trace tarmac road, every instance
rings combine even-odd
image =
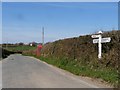
[[[0,60],[0,90],[2,89],[2,62]]]
[[[60,69],[51,65],[46,64],[46,63],[39,60],[35,58],[27,56],[23,56],[19,54],[13,54],[15,55],[11,55],[7,58],[2,61],[2,87],[5,88],[104,88],[104,86],[103,86],[96,85],[90,81],[83,80],[79,77],[72,74],[66,71]]]

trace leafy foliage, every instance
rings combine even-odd
[[[111,39],[112,39],[110,43],[106,43],[102,44],[102,59],[100,60],[99,61],[97,57],[98,51],[98,46],[97,44],[93,44],[92,40],[91,35],[87,35],[78,37],[70,38],[56,41],[51,43],[47,43],[43,46],[41,54],[43,56],[39,57],[36,58],[38,58],[48,63],[56,66],[71,72],[77,75],[93,77],[94,78],[100,78],[112,84],[113,84],[116,88],[120,80],[119,75],[119,69],[118,65],[120,65],[120,30],[117,31],[105,32],[103,35],[103,37],[111,37]],[[36,57],[35,54],[32,52],[27,52],[26,55],[31,55]]]
[[[50,43],[45,44],[42,50],[42,56],[47,57],[53,57],[53,56],[58,58],[65,57],[69,60],[69,59],[76,60],[77,60],[78,63],[83,63],[81,64],[92,66],[92,67],[101,66],[101,65],[105,67],[111,67],[117,69],[118,69],[118,60],[120,57],[119,52],[120,54],[120,32],[119,30],[117,31],[105,32],[103,35],[103,37],[111,37],[111,39],[112,39],[110,43],[104,43],[102,47],[103,56],[102,61],[101,59],[99,63],[97,56],[98,52],[98,46],[97,44],[93,44],[92,41],[91,35],[82,36],[73,38],[63,39],[65,40],[60,40]]]
[[[19,53],[23,53],[21,52],[17,52],[11,51],[4,49],[1,47],[0,48],[0,58],[5,58],[11,54]]]

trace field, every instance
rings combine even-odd
[[[3,48],[8,50],[11,51],[15,51],[16,52],[17,51],[21,52],[30,50],[34,50],[38,47],[29,46],[25,45],[11,45],[9,46],[5,47],[7,46],[3,46]]]
[[[37,48],[35,47],[34,47],[22,45],[18,46],[20,45],[7,45],[7,48],[4,44],[1,48],[0,46],[0,56],[1,60],[3,58],[5,58],[11,54],[13,54],[17,53],[21,54],[25,51],[35,50]]]

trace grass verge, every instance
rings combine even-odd
[[[76,75],[85,76],[95,78],[99,78],[107,82],[112,85],[112,86],[117,87],[118,83],[118,75],[117,71],[111,68],[103,68],[99,67],[95,68],[92,68],[86,65],[79,64],[77,61],[73,60],[68,60],[65,58],[60,58],[50,57],[48,58],[44,57],[40,56],[42,57],[37,57],[34,55],[30,55],[28,56],[33,56],[39,59],[48,63],[49,64],[51,64],[60,68],[68,71]]]

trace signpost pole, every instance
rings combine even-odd
[[[102,43],[106,43],[111,41],[111,38],[110,37],[104,38],[103,39],[101,33],[102,35],[102,31],[99,31],[98,34],[100,35],[93,35],[90,37],[95,38],[99,38],[97,39],[93,39],[93,43],[98,43],[98,59],[101,59],[102,55]]]
[[[99,48],[98,53],[98,58],[101,59],[102,47],[101,40],[102,36],[100,34],[99,39],[98,48],[99,46],[98,50]]]

